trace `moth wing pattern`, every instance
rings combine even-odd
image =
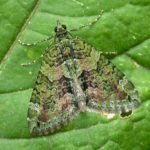
[[[39,71],[37,79],[32,94],[29,106],[28,113],[28,124],[30,132],[35,136],[48,135],[46,134],[53,133],[53,132],[69,122],[77,113],[77,111],[76,107],[72,104],[74,97],[70,90],[69,83],[68,79],[64,76],[63,77],[61,65],[57,64],[63,62],[59,57],[60,54],[56,48],[54,44],[51,44],[53,45],[49,48],[50,50],[46,51],[43,58],[41,68]]]
[[[123,117],[127,115],[140,104],[140,99],[137,91],[133,85],[120,70],[115,67],[103,54],[103,53],[95,49],[84,41],[77,37],[72,37],[72,35],[68,33],[65,26],[58,23],[55,29],[56,35],[54,41],[51,45],[45,52],[35,85],[32,94],[29,106],[28,113],[28,123],[30,131],[34,136],[46,135],[53,132],[69,122],[72,119],[80,112],[88,111],[92,111],[97,112],[101,114],[110,113],[117,114],[121,114]]]
[[[135,88],[131,81],[129,81],[125,75],[110,61],[105,57],[103,53],[91,47],[90,50],[90,55],[82,60],[80,60],[80,63],[83,71],[79,78],[82,80],[82,86],[87,96],[88,101],[87,104],[88,108],[92,111],[92,110],[100,112],[103,114],[119,114],[123,117],[131,113],[133,109],[134,109],[139,106],[141,102],[140,99],[138,92]],[[82,41],[82,43],[84,43],[85,47],[90,47],[89,45]]]

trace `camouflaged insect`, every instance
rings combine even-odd
[[[72,37],[70,33],[66,28],[66,26],[58,23],[55,29],[56,34],[55,35],[54,41],[48,48],[45,52],[43,58],[42,63],[31,98],[29,106],[28,115],[28,123],[30,131],[32,134],[37,136],[42,135],[46,135],[53,132],[58,129],[65,125],[78,114],[81,112],[89,111],[92,112],[97,112],[101,114],[120,114],[123,116],[130,114],[134,108],[138,107],[140,103],[140,99],[138,93],[132,83],[127,79],[125,75],[116,68],[109,60],[105,58],[102,52],[96,50],[78,37]]]

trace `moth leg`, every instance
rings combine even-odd
[[[39,44],[43,42],[45,42],[50,40],[55,36],[50,36],[46,38],[39,41],[38,41],[31,43],[26,43],[22,42],[19,38],[18,42],[22,45],[25,46],[34,46]]]
[[[43,58],[43,55],[40,55],[40,57],[32,61],[25,63],[19,64],[24,67],[25,67],[33,65],[39,61]]]
[[[117,55],[117,52],[115,51],[111,51],[113,52],[101,52],[102,54],[107,55]]]
[[[37,136],[48,135],[49,133],[53,133],[55,131],[59,129],[63,126],[67,125],[79,112],[75,106],[73,106],[69,108],[65,111],[60,114],[57,115],[47,122],[39,122],[36,117],[36,115],[39,113],[34,109],[30,108],[30,113],[35,114],[35,117],[32,116],[32,118],[29,117],[27,120],[28,120],[28,124],[30,131],[33,135],[33,136]]]
[[[79,30],[84,28],[87,27],[88,27],[94,24],[102,17],[103,11],[103,9],[97,17],[95,17],[97,18],[87,24],[79,26],[80,27],[69,30],[70,31],[79,31]]]
[[[43,59],[43,53],[46,51],[48,51],[52,43],[52,41],[49,45],[40,56],[41,57],[39,57],[36,59],[30,62],[19,64],[22,66],[27,67],[25,66],[30,66],[36,63],[42,59]]]

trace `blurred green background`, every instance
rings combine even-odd
[[[52,150],[137,150],[150,150],[150,63],[150,0],[72,0],[68,1],[62,0],[23,0],[0,0],[0,150]],[[28,130],[26,121],[28,105],[32,91],[33,86],[40,66],[40,62],[28,67],[22,67],[20,64],[29,62],[39,57],[49,43],[43,43],[37,46],[28,48],[22,46],[18,44],[18,39],[30,43],[44,38],[51,35],[58,19],[70,29],[89,22],[99,14],[100,10],[104,10],[104,13],[100,21],[91,27],[86,28],[77,32],[71,33],[75,36],[78,36],[82,38],[88,43],[98,50],[109,52],[110,51],[116,51],[118,55],[109,57],[112,61],[133,83],[138,90],[142,101],[141,106],[133,112],[130,118],[126,119],[122,119],[117,116],[109,121],[103,116],[97,114],[87,113],[81,114],[66,127],[52,135],[36,138],[32,138]]]

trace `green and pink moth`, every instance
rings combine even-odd
[[[66,26],[58,22],[54,30],[55,31],[55,35],[46,39],[47,40],[54,39],[45,51],[43,55],[42,63],[37,78],[32,94],[29,106],[27,119],[30,132],[35,136],[47,135],[59,129],[71,121],[74,118],[81,112],[94,112],[107,115],[112,114],[119,114],[123,117],[131,113],[133,109],[134,109],[140,105],[140,99],[137,91],[132,83],[127,79],[125,75],[112,64],[103,54],[103,52],[96,50],[81,39],[77,37],[73,37],[69,32],[79,30],[75,29],[68,31]],[[38,44],[39,43],[45,41],[45,39],[41,41],[31,44],[27,44],[20,42],[23,45],[29,46]],[[100,14],[97,19],[90,23],[91,24],[95,23],[100,17]],[[80,26],[79,29],[80,29],[86,26]]]

